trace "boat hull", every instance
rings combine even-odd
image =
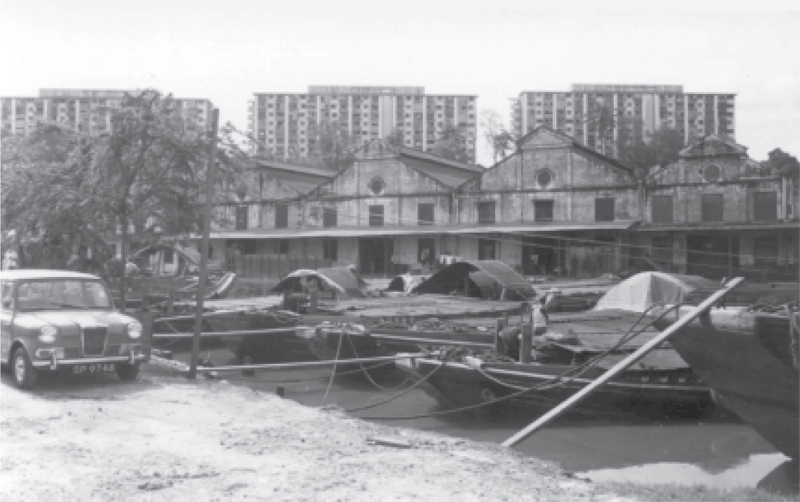
[[[733,310],[712,312],[709,316],[704,316],[673,335],[670,342],[681,356],[714,392],[716,400],[746,422],[777,449],[793,459],[797,459],[800,441],[798,413],[798,372],[793,366],[790,347],[789,317],[765,314],[750,314]]]
[[[688,370],[640,372],[624,374],[623,378],[608,383],[577,406],[576,413],[632,416],[636,415],[652,419],[705,415],[713,410],[714,406],[708,388],[696,381],[696,377]],[[431,395],[450,408],[480,405],[517,392],[522,388],[528,388],[545,383],[568,370],[570,366],[546,364],[530,364],[502,363],[485,365],[481,371],[467,364],[446,362],[433,359],[419,359],[414,363],[403,362],[397,365],[419,379],[428,377],[423,387]],[[486,408],[492,412],[524,411],[533,415],[542,414],[572,395],[603,372],[595,369],[561,386],[543,390],[529,392]]]

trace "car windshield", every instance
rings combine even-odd
[[[111,300],[103,283],[99,281],[70,279],[52,279],[23,282],[18,285],[17,303],[18,309],[23,311],[40,310],[83,309],[111,309]]]

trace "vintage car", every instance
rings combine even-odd
[[[122,380],[132,380],[138,375],[140,364],[144,357],[141,347],[142,325],[136,319],[117,312],[105,283],[97,276],[75,272],[52,270],[9,270],[0,272],[2,299],[0,318],[2,325],[1,363],[10,365],[15,383],[21,388],[35,387],[39,371],[57,371],[72,374],[83,374],[116,372]]]

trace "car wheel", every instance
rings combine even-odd
[[[120,379],[124,381],[130,381],[134,379],[138,376],[140,368],[140,364],[141,363],[137,362],[133,364],[126,363],[118,365],[117,369],[117,373]]]
[[[12,361],[12,372],[15,383],[20,389],[32,389],[36,384],[38,376],[38,371],[33,367],[25,347],[19,347],[13,352]]]

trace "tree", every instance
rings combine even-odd
[[[469,162],[470,157],[466,150],[466,141],[464,131],[459,127],[455,126],[452,122],[448,121],[441,131],[437,140],[432,149],[433,153],[447,159],[454,160],[461,162]]]
[[[772,172],[784,177],[797,178],[800,176],[800,163],[798,159],[788,153],[783,151],[779,147],[768,153],[768,160],[761,163],[766,167],[769,168]]]
[[[394,128],[385,138],[386,143],[397,148],[404,147],[404,136],[402,131],[398,128]]]
[[[210,139],[196,112],[182,113],[170,96],[151,89],[125,96],[119,108],[97,109],[111,125],[106,133],[92,135],[53,124],[42,127],[28,138],[4,142],[13,155],[3,158],[2,201],[3,216],[18,235],[39,240],[45,256],[68,235],[99,250],[108,247],[107,243],[118,235],[122,243],[122,264],[127,262],[127,245],[131,231],[139,241],[156,241],[165,236],[176,238],[200,231],[201,213],[197,207],[203,198]],[[217,155],[219,181],[231,178],[236,171],[236,164],[226,154],[227,150],[223,144]],[[123,306],[125,301],[124,273],[121,275]]]
[[[667,128],[662,128],[652,133],[647,133],[644,138],[638,138],[630,142],[619,144],[617,158],[624,163],[634,168],[647,171],[654,166],[664,166],[677,161],[680,152],[684,147],[683,135],[675,129]]]
[[[481,110],[480,117],[480,125],[482,134],[487,148],[492,155],[493,162],[495,164],[504,158],[511,152],[515,150],[516,137],[503,126],[499,113],[495,110],[489,109]]]
[[[336,122],[328,122],[324,121],[317,125],[312,125],[309,129],[309,153],[305,160],[306,164],[314,167],[318,167],[335,171],[341,171],[353,163],[355,159],[355,152],[361,145],[360,138],[353,136],[346,130],[338,126]]]

